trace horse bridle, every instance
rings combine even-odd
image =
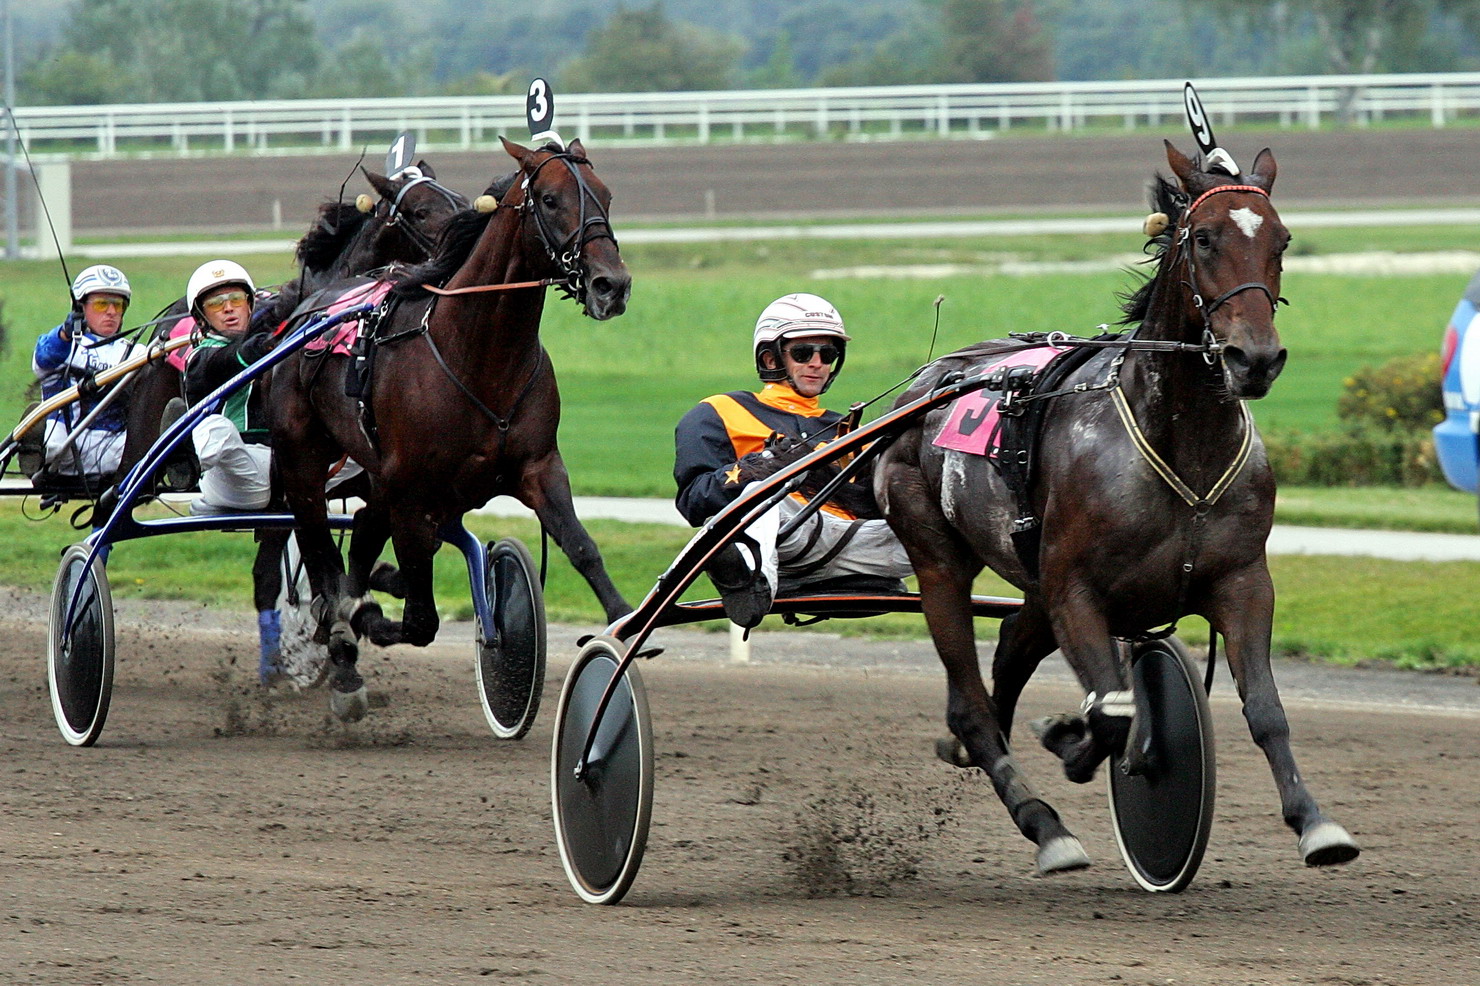
[[[586,282],[580,261],[587,244],[604,237],[617,246],[617,240],[609,221],[607,212],[579,170],[579,165],[589,166],[589,161],[566,150],[552,152],[526,175],[519,185],[524,192],[524,199],[516,208],[533,216],[539,236],[549,258],[561,270],[562,278],[554,282],[565,295],[586,306]],[[558,160],[567,167],[578,187],[579,212],[577,225],[568,235],[556,242],[557,235],[542,212],[535,205],[534,183],[542,170],[552,162]],[[597,226],[603,227],[595,233],[590,230]],[[588,215],[588,203],[592,208]]]
[[[1211,327],[1211,315],[1233,297],[1247,290],[1257,289],[1265,294],[1271,304],[1272,320],[1280,303],[1289,304],[1287,299],[1275,295],[1265,282],[1259,281],[1244,282],[1220,294],[1209,303],[1205,301],[1198,287],[1194,251],[1186,246],[1191,234],[1191,216],[1198,207],[1213,195],[1228,192],[1245,192],[1270,197],[1265,189],[1252,185],[1224,185],[1206,191],[1190,203],[1179,220],[1174,242],[1174,249],[1184,254],[1187,271],[1183,283],[1192,293],[1192,299],[1202,316],[1204,325],[1203,341],[1206,348],[1205,358],[1211,365],[1221,357],[1222,345],[1213,334]]]
[[[403,233],[429,256],[435,253],[435,241],[414,224],[402,221],[401,205],[404,198],[411,189],[419,185],[425,184],[442,195],[447,202],[456,210],[467,209],[468,203],[464,197],[440,184],[433,178],[418,174],[415,178],[405,183],[398,191],[387,210],[384,224],[387,229],[399,227]]]

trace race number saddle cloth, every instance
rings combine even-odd
[[[1029,577],[1037,581],[1041,523],[1033,509],[1031,494],[1037,470],[1038,438],[1049,399],[1030,399],[1037,395],[1050,396],[1065,378],[1093,355],[1093,350],[1081,347],[1064,348],[1046,345],[1018,350],[979,369],[996,379],[987,387],[953,401],[942,426],[932,441],[935,446],[988,458],[1018,503],[1018,516],[1010,536]],[[970,356],[970,349],[952,355]]]

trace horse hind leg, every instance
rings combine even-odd
[[[425,647],[434,640],[440,624],[433,591],[433,557],[440,543],[429,521],[415,509],[397,510],[393,508],[387,518],[399,567],[394,576],[398,588],[403,589],[405,602],[402,621],[394,621],[385,617],[379,605],[372,601],[357,600],[353,615],[353,624],[356,631],[381,647],[402,643]],[[351,552],[356,551],[361,533],[371,537],[377,555],[384,542],[375,526],[369,526],[363,531],[357,526]],[[367,546],[360,560],[361,565],[374,557]]]

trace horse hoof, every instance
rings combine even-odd
[[[1073,836],[1068,835],[1053,838],[1039,848],[1037,855],[1037,872],[1042,876],[1087,868],[1091,865],[1091,861],[1079,840]]]
[[[935,740],[935,752],[937,757],[946,764],[960,768],[970,768],[975,766],[961,742],[954,737],[946,737]]]
[[[1333,822],[1325,821],[1314,826],[1301,835],[1299,842],[1299,850],[1306,866],[1325,866],[1346,863],[1356,858],[1361,851],[1348,832],[1341,826]]]
[[[1089,729],[1089,725],[1084,716],[1076,713],[1063,713],[1031,720],[1028,725],[1030,729],[1046,749],[1057,753],[1056,746],[1063,743],[1077,743],[1083,740]]]
[[[356,637],[361,638],[367,636],[367,623],[371,620],[384,621],[383,608],[371,598],[358,599],[347,617]]]
[[[389,562],[385,561],[377,561],[370,572],[368,578],[368,588],[372,591],[384,592],[395,598],[405,599],[405,585],[398,568]]]
[[[331,711],[341,722],[357,722],[365,717],[369,710],[368,689],[362,684],[358,689],[352,692],[331,691],[330,698]]]

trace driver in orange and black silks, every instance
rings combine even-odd
[[[758,393],[739,391],[709,397],[683,416],[675,431],[676,507],[697,528],[735,499],[751,484],[767,478],[835,438],[843,415],[823,408],[818,400],[837,376],[850,338],[835,307],[816,295],[797,293],[776,300],[759,315],[752,341],[756,367],[764,386]],[[753,627],[765,615],[782,579],[799,584],[855,575],[897,580],[912,574],[907,557],[873,501],[869,471],[840,486],[816,514],[778,545],[778,531],[840,468],[835,463],[813,469],[800,490],[752,523],[713,559],[707,573],[720,591],[728,617],[743,627]]]

